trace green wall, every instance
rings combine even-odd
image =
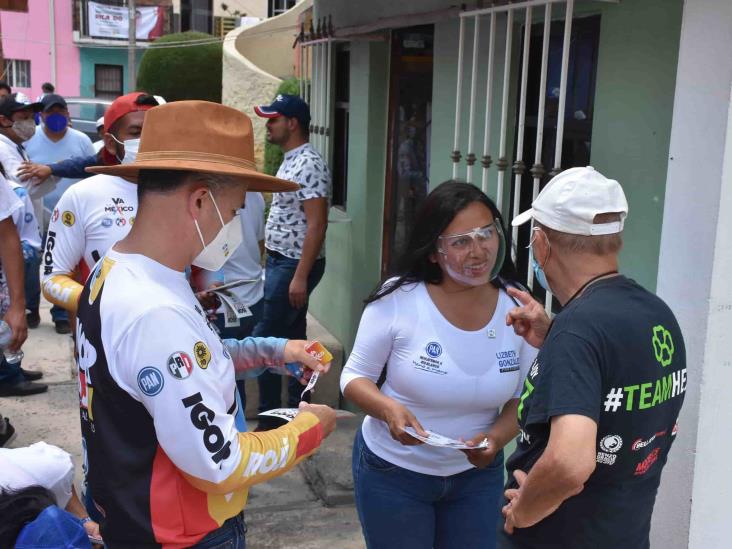
[[[346,353],[350,351],[363,306],[363,300],[374,288],[380,280],[380,271],[384,194],[389,56],[389,44],[384,42],[355,42],[351,43],[349,155],[347,201],[347,211],[332,209],[326,242],[326,269],[324,277],[312,296],[310,311],[344,346]]]
[[[128,53],[126,48],[104,48],[80,47],[81,76],[80,95],[83,97],[94,97],[95,65],[98,64],[119,65],[123,66],[123,77],[124,93],[130,92],[129,88],[127,64],[128,60]],[[138,50],[136,53],[136,61],[138,66],[144,50]]]
[[[655,289],[682,9],[682,0],[625,0],[619,3],[579,3],[576,16],[602,14],[592,142],[591,164],[623,185],[630,204],[621,263],[623,271],[651,290]],[[379,280],[384,194],[389,51],[389,42],[352,41],[351,46],[351,121],[349,151],[348,211],[343,215],[334,211],[328,233],[326,275],[314,295],[311,311],[344,345],[346,353],[350,351],[362,308],[362,300]],[[432,187],[451,177],[455,106],[459,23],[455,17],[435,24],[435,45],[430,179]],[[493,165],[489,171],[489,195],[496,196],[501,97],[504,56],[503,15],[497,27],[491,134]],[[507,159],[512,165],[522,20],[519,16],[514,27],[508,116]],[[464,158],[467,144],[472,22],[466,26],[466,37],[461,150]],[[334,0],[318,0],[315,6],[321,16],[332,12],[335,24],[358,24],[362,17]],[[480,158],[483,150],[484,102],[477,101],[474,153]],[[388,14],[417,12],[419,4],[412,2],[391,5]],[[478,98],[485,97],[486,66],[479,71]],[[483,20],[481,52],[488,51],[487,18]],[[511,175],[506,172],[504,198],[507,207]],[[481,172],[479,161],[475,167],[473,181],[480,184]],[[458,176],[465,179],[466,169],[462,161]],[[535,10],[534,23],[540,21],[540,10]]]
[[[629,213],[624,230],[624,250],[621,256],[621,269],[653,292],[656,284],[675,85],[683,2],[679,0],[624,0],[621,4],[606,6],[602,13],[591,157],[592,165],[607,176],[616,179],[623,185],[629,204]],[[693,220],[678,220],[681,224]]]

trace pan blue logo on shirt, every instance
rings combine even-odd
[[[155,396],[162,391],[164,384],[164,379],[161,372],[156,368],[149,366],[141,369],[137,377],[138,386],[143,393],[148,396]]]
[[[112,226],[113,222],[114,221],[110,218],[104,218],[103,220],[102,218],[101,224],[103,227],[108,228]]]
[[[436,358],[442,355],[442,348],[440,344],[436,342],[431,342],[427,344],[425,349],[427,353],[430,357]]]

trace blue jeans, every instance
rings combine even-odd
[[[359,429],[354,442],[352,461],[356,505],[367,547],[371,549],[494,549],[496,545],[496,526],[500,517],[500,504],[503,488],[503,451],[499,453],[489,467],[482,469],[473,468],[458,474],[445,477],[417,473],[395,465],[379,457],[368,448]]]
[[[12,365],[6,361],[5,357],[0,354],[0,384],[14,385],[25,380],[21,370],[21,362]]]
[[[22,244],[25,271],[24,272],[24,285],[26,300],[26,308],[33,312],[37,313],[39,309],[41,289],[40,286],[40,270],[41,258],[38,251],[25,243]]]
[[[206,535],[200,542],[192,547],[192,549],[246,549],[245,537],[247,529],[241,513],[240,514],[225,521],[222,526]]]
[[[293,308],[289,301],[289,287],[295,273],[299,261],[275,253],[267,252],[264,298],[264,309],[262,319],[256,326],[252,335],[258,337],[278,337],[290,339],[306,339],[306,325],[307,305],[300,309]],[[266,372],[258,377],[259,391],[259,412],[281,407],[281,390],[282,376]],[[321,258],[315,262],[308,276],[307,285],[308,297],[322,278],[325,268],[325,259]],[[294,377],[288,377],[288,407],[298,407],[302,386]]]
[[[262,317],[264,306],[264,299],[261,299],[253,305],[249,306],[251,316],[240,319],[240,324],[236,327],[225,327],[225,319],[223,314],[218,314],[214,322],[219,331],[220,335],[222,339],[243,339],[252,335],[254,328]],[[236,383],[240,398],[241,409],[243,414],[246,406],[245,379],[237,379]]]

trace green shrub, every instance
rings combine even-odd
[[[138,89],[153,94],[162,96],[168,101],[194,99],[221,102],[222,88],[222,43],[160,48],[151,47],[145,51],[139,66],[137,82]],[[211,35],[199,32],[190,31],[182,33],[169,34],[158,39],[154,44],[162,44],[172,42],[182,42],[215,38]]]
[[[268,143],[266,143],[264,154],[264,173],[275,176],[283,159],[283,154],[279,146]],[[299,95],[299,81],[295,78],[289,78],[281,83],[277,90],[277,94]]]

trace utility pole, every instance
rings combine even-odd
[[[129,92],[136,91],[136,7],[135,0],[128,0],[128,76]]]

